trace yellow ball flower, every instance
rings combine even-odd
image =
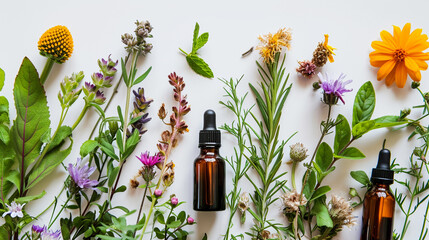
[[[38,43],[38,47],[40,54],[49,58],[53,60],[58,63],[64,63],[71,55],[73,51],[73,40],[71,35],[67,27],[59,25],[51,28],[44,33],[40,38]]]

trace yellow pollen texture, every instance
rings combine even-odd
[[[67,27],[59,25],[51,28],[44,33],[40,38],[38,44],[38,48],[42,55],[46,56],[51,57],[58,62],[62,63],[66,61],[71,55],[73,51],[73,40],[71,35]]]

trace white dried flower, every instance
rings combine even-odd
[[[284,207],[284,211],[288,213],[295,212],[299,211],[299,206],[302,206],[306,204],[307,203],[307,199],[299,193],[294,189],[293,191],[290,191],[282,195],[281,198],[283,201]],[[300,199],[301,197],[301,201]]]
[[[242,214],[246,212],[249,207],[249,197],[247,193],[246,192],[242,192],[244,193],[241,193],[238,204],[238,207],[240,211]]]
[[[290,146],[290,157],[292,160],[293,161],[300,162],[307,158],[308,155],[307,154],[308,149],[304,147],[305,146],[301,143],[297,143],[295,144]]]
[[[340,224],[338,225],[350,227],[356,224],[355,220],[357,219],[353,216],[353,210],[349,202],[343,198],[335,195],[332,195],[331,201],[329,203],[330,208],[329,212],[332,219],[335,224]]]

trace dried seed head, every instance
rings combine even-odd
[[[321,67],[325,65],[328,60],[329,55],[329,51],[324,47],[323,43],[319,43],[317,47],[313,53],[313,57],[311,61],[312,62],[318,67]]]

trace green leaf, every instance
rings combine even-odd
[[[9,131],[8,127],[4,125],[0,124],[0,142],[1,140],[4,144],[8,144],[10,140]]]
[[[351,137],[351,132],[349,124],[347,120],[343,115],[339,114],[337,118],[336,122],[340,122],[336,125],[335,130],[334,150],[334,154],[338,154],[349,142]]]
[[[208,238],[206,233],[205,233],[203,238],[201,239],[203,240],[207,240]]]
[[[80,149],[80,154],[82,158],[86,156],[91,152],[98,146],[98,142],[93,140],[86,140],[82,145]]]
[[[192,49],[192,53],[194,53],[197,51],[195,50],[194,50],[196,46],[197,40],[199,33],[199,26],[198,22],[196,22],[193,35],[193,42]]]
[[[70,137],[70,144],[65,150],[61,150],[62,144],[53,149],[47,154],[45,156],[31,171],[28,178],[28,183],[25,189],[29,189],[33,187],[40,181],[50,174],[57,166],[61,164],[64,160],[70,153],[72,148],[73,142]]]
[[[125,187],[127,186],[123,185],[121,186],[118,188],[117,188],[115,192],[117,193],[120,192],[125,192],[127,188]]]
[[[2,96],[0,96],[0,124],[4,124],[9,125],[10,120],[9,119],[9,103],[6,97]]]
[[[61,144],[63,144],[66,138],[71,136],[73,131],[71,127],[63,125],[58,129],[57,133],[54,138],[49,145],[48,152],[49,152],[53,149]]]
[[[362,85],[356,95],[353,108],[353,120],[352,125],[354,126],[360,122],[368,120],[370,120],[374,110],[375,106],[375,92],[372,83],[369,81]]]
[[[334,155],[335,158],[346,159],[350,159],[355,160],[365,158],[365,156],[361,151],[354,147],[350,147],[346,149],[339,155]]]
[[[118,167],[113,168],[111,172],[108,173],[108,187],[112,187],[115,181],[117,176],[120,169],[119,165]]]
[[[157,218],[157,221],[161,224],[165,224],[165,220],[163,215],[161,214],[159,214]]]
[[[135,85],[141,82],[147,77],[150,72],[152,68],[153,67],[149,67],[149,69],[134,81],[133,85]]]
[[[131,155],[133,151],[134,151],[136,147],[139,142],[140,138],[139,131],[133,131],[133,133],[126,141],[125,151],[124,151],[122,159],[126,159],[129,155]]]
[[[115,153],[113,146],[106,141],[107,140],[101,139],[100,142],[100,146],[101,150],[109,156],[115,159],[116,160],[120,159],[119,158]]]
[[[13,186],[11,182],[6,180],[10,173],[11,173],[11,169],[14,163],[14,162],[13,158],[9,157],[5,157],[5,152],[2,151],[2,147],[3,143],[0,142],[0,191],[1,196],[6,196],[9,192],[12,187]]]
[[[127,87],[129,85],[128,82],[128,78],[126,68],[125,63],[123,58],[121,58],[121,62],[122,76],[123,80]]]
[[[20,173],[16,170],[12,170],[8,175],[6,179],[8,181],[14,184],[17,189],[19,190],[20,186],[20,181],[21,183],[20,177]]]
[[[5,78],[5,74],[3,70],[0,68],[0,91],[1,91],[4,85]]]
[[[312,195],[311,200],[313,200],[317,199],[322,196],[324,195],[332,189],[328,186],[321,186],[323,187],[319,187]]]
[[[204,60],[193,54],[190,54],[186,56],[186,59],[190,67],[198,74],[204,77],[211,78],[215,77],[212,71],[208,65]]]
[[[321,227],[324,226],[330,228],[334,227],[333,226],[333,223],[328,210],[325,204],[322,201],[316,200],[314,206],[312,210],[312,213],[316,215],[316,218],[317,226]]]
[[[198,37],[196,41],[195,48],[192,53],[194,53],[195,54],[197,50],[198,50],[204,46],[208,41],[209,37],[209,33],[207,32],[203,33],[202,35]]]
[[[43,192],[37,195],[33,196],[28,196],[17,198],[16,197],[15,202],[22,203],[28,203],[28,202],[42,198],[46,193],[44,190]]]
[[[316,154],[316,162],[323,172],[325,172],[333,161],[333,154],[332,150],[329,145],[325,142],[322,142],[319,147]]]
[[[17,155],[18,163],[20,167],[20,171],[25,173],[29,165],[39,156],[40,150],[42,144],[41,139],[42,135],[49,129],[50,123],[49,117],[50,116],[44,89],[40,82],[38,73],[34,66],[28,58],[24,58],[17,76],[15,80],[14,91],[14,95],[17,117],[11,129],[11,141]]]
[[[355,139],[361,137],[366,133],[372,130],[387,127],[391,127],[406,124],[409,122],[405,121],[398,116],[391,116],[386,116],[380,117],[378,118],[373,120],[363,121],[355,125],[352,130],[352,134]]]
[[[303,194],[307,197],[305,198],[310,199],[311,196],[313,192],[316,185],[316,175],[314,171],[312,170],[307,170],[310,171],[306,184],[304,187]]]
[[[172,223],[167,224],[167,227],[170,228],[174,229],[180,226],[181,224],[181,222],[176,220],[177,221],[170,222]]]
[[[372,184],[366,172],[360,170],[358,171],[351,171],[350,173],[351,177],[357,181],[358,182],[365,186],[368,186]]]

